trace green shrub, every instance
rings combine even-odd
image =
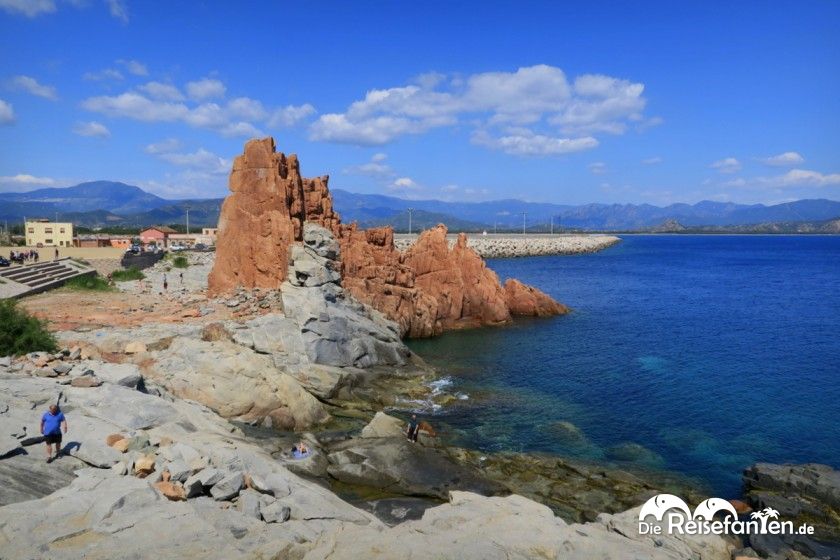
[[[12,299],[0,300],[0,356],[13,355],[20,355],[36,351],[56,352],[58,348],[56,340],[46,327],[46,322],[31,316],[24,310],[17,307],[17,301]]]
[[[63,285],[70,289],[76,290],[95,291],[112,291],[113,289],[108,281],[97,275],[92,276],[82,276],[71,278]]]
[[[189,266],[189,262],[185,256],[180,255],[173,258],[173,266],[177,268],[186,268]]]
[[[112,273],[111,278],[115,281],[124,281],[141,280],[145,278],[144,273],[139,270],[136,266],[132,266],[127,269],[122,269],[116,270]]]

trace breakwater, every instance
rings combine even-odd
[[[483,258],[503,258],[554,255],[570,255],[596,252],[607,248],[620,242],[620,238],[609,235],[567,235],[529,234],[525,235],[517,234],[474,234],[468,236],[468,245],[472,248]],[[418,235],[396,234],[394,240],[395,246],[402,251],[413,245]],[[455,242],[458,235],[449,235],[448,239],[451,247]]]

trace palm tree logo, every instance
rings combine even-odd
[[[754,512],[749,517],[754,520],[759,520],[761,524],[761,532],[766,532],[768,520],[771,519],[778,519],[779,515],[778,511],[770,507],[767,507],[762,510]]]

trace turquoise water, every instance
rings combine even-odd
[[[541,451],[569,456],[660,467],[700,478],[722,497],[739,495],[741,470],[752,462],[823,462],[840,468],[840,236],[650,236],[624,236],[622,244],[595,255],[491,260],[489,264],[503,280],[511,276],[540,288],[575,309],[569,316],[517,321],[513,326],[450,333],[435,339],[411,341],[412,348],[451,379],[448,390],[468,396],[438,410],[434,419],[455,442],[487,450]],[[578,431],[557,422],[571,422]]]

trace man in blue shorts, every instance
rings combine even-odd
[[[65,434],[67,431],[67,422],[63,413],[59,409],[56,404],[50,406],[49,410],[43,414],[41,421],[41,432],[45,437],[47,452],[47,463],[51,463],[56,458],[60,455],[62,438],[62,427]],[[56,447],[55,456],[52,455],[52,446],[54,443]]]

